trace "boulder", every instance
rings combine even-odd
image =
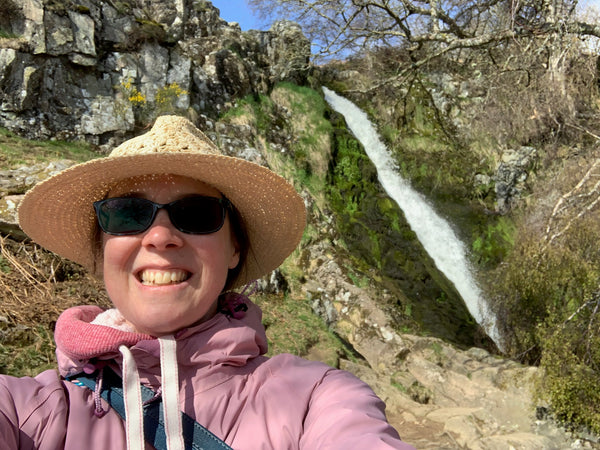
[[[496,198],[496,212],[504,214],[510,210],[513,203],[519,200],[523,192],[527,189],[526,182],[530,172],[535,168],[535,164],[538,158],[537,150],[529,146],[523,146],[518,149],[510,149],[505,151],[499,164],[494,177]]]

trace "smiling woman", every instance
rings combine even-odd
[[[119,145],[109,156],[74,166],[35,186],[24,198],[19,209],[20,226],[35,242],[102,275],[113,308],[103,310],[93,305],[66,309],[56,323],[55,333],[59,371],[46,371],[34,378],[0,377],[0,449],[38,448],[95,449],[179,449],[190,448],[222,449],[409,448],[386,421],[383,403],[365,383],[346,372],[290,355],[266,356],[267,342],[260,309],[244,294],[253,281],[276,269],[299,243],[307,219],[303,199],[283,178],[262,166],[225,155],[186,118],[162,115],[149,132]],[[231,289],[244,286],[241,294]]]
[[[172,206],[168,211],[156,211],[143,226],[125,233],[103,233],[103,271],[106,288],[110,299],[135,331],[155,336],[173,333],[190,325],[208,320],[217,313],[217,300],[225,285],[229,270],[236,268],[240,261],[240,252],[223,207],[220,202],[221,194],[215,189],[195,179],[164,174],[150,177],[138,177],[125,180],[109,191],[109,200],[125,198],[131,200],[120,208],[132,210],[132,201],[152,206],[151,200]],[[173,219],[185,213],[192,219],[199,216],[202,220],[186,221],[182,230]],[[180,202],[186,202],[187,206],[182,212],[175,209]],[[140,208],[135,208],[136,213],[139,217]],[[201,227],[208,223],[209,228]]]

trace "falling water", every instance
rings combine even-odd
[[[350,101],[323,87],[325,98],[332,108],[344,116],[351,131],[362,144],[367,154],[376,167],[380,182],[387,193],[401,208],[409,225],[438,268],[455,286],[473,317],[486,331],[489,336],[498,344],[499,335],[486,303],[477,284],[473,278],[464,245],[458,238],[447,221],[440,217],[424,197],[413,189],[399,174],[397,166],[369,120],[366,114]]]

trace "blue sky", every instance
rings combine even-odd
[[[221,16],[224,20],[238,22],[244,31],[251,29],[263,29],[260,19],[254,15],[252,13],[245,0],[212,0],[213,5],[220,9]],[[587,6],[593,6],[600,14],[600,0],[580,0],[578,5],[581,9]]]
[[[591,6],[597,9],[599,8],[600,4],[600,0],[581,0],[578,2],[578,6],[580,7]]]
[[[260,21],[257,17],[253,15],[245,0],[211,0],[213,5],[219,9],[221,18],[230,22],[238,22],[243,31],[251,29],[261,29]]]

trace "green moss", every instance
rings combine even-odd
[[[119,14],[124,15],[130,14],[132,9],[132,5],[129,2],[125,1],[113,0],[111,3],[115,8]]]
[[[156,40],[157,41],[163,41],[166,37],[166,33],[165,29],[163,25],[153,20],[147,19],[136,18],[136,22],[137,22],[139,26],[135,34],[136,39],[143,42],[148,41]]]
[[[346,271],[345,273],[355,286],[362,288],[369,287],[371,279],[367,276],[358,272],[350,265],[346,263],[345,267]]]
[[[391,385],[397,389],[401,392],[405,394],[408,392],[408,389],[402,384],[400,382],[393,379],[391,381]]]
[[[7,273],[9,273],[12,269],[12,265],[2,256],[0,256],[0,272]]]
[[[11,32],[1,29],[0,30],[0,38],[6,38],[11,39],[18,38],[19,36]]]
[[[90,8],[84,5],[79,4],[75,4],[74,6],[74,10],[80,13],[85,14],[90,14]]]
[[[472,244],[472,251],[474,259],[481,265],[488,266],[495,266],[501,262],[513,248],[514,244],[514,238],[516,231],[516,227],[513,221],[508,217],[500,216],[495,219],[492,219],[485,223],[481,224],[481,229],[475,234]]]
[[[443,351],[443,349],[440,343],[438,342],[432,342],[431,347],[435,355],[440,356],[442,355]]]

